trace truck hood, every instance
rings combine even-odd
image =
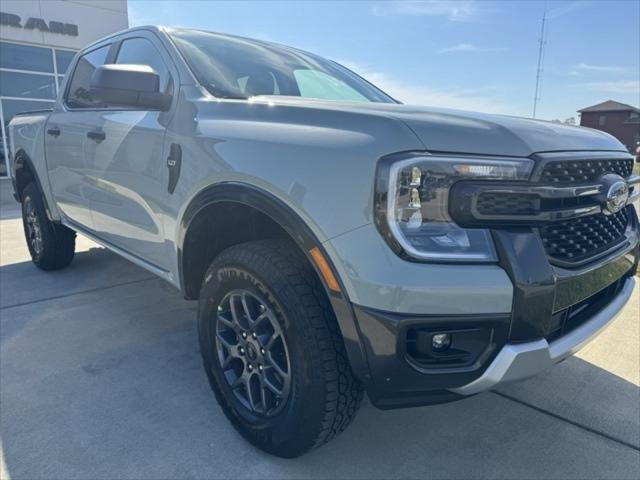
[[[256,102],[263,100],[276,105],[296,105],[301,107],[385,116],[399,120],[411,129],[429,151],[525,157],[540,152],[567,151],[626,151],[625,147],[612,136],[600,131],[582,127],[575,127],[544,121],[501,115],[480,113],[448,109],[396,104],[324,101],[295,97],[266,96],[253,98]]]

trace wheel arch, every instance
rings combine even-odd
[[[239,182],[224,182],[207,187],[196,194],[185,209],[179,223],[176,241],[179,281],[185,298],[194,299],[198,297],[202,278],[189,272],[189,264],[194,248],[193,236],[198,234],[197,226],[214,206],[235,205],[265,217],[278,226],[305,256],[317,275],[329,299],[338,322],[353,371],[364,383],[370,376],[354,313],[347,293],[336,269],[318,237],[297,212],[278,197],[256,186]],[[316,248],[321,254],[339,285],[339,291],[330,288],[317,262],[311,252]],[[204,272],[215,256],[205,263]],[[216,235],[209,232],[210,237]]]
[[[24,149],[18,149],[14,156],[14,174],[12,178],[16,200],[21,203],[24,189],[33,180],[41,194],[47,215],[50,221],[54,219],[46,196],[44,190],[33,162]]]

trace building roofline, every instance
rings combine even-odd
[[[578,113],[591,112],[606,112],[623,111],[640,112],[640,108],[635,107],[631,105],[626,104],[612,100],[607,100],[607,101],[578,110]]]

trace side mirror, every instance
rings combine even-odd
[[[109,106],[120,106],[152,110],[167,110],[171,102],[171,96],[160,92],[159,87],[160,81],[159,76],[150,66],[144,65],[118,64],[107,64],[99,67],[93,72],[90,84],[90,92],[93,98]]]

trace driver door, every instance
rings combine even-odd
[[[94,141],[90,143],[87,156],[90,164],[90,180],[93,184],[91,205],[96,234],[110,243],[164,271],[170,270],[163,226],[164,199],[167,195],[168,170],[163,146],[166,127],[171,111],[165,112],[113,107],[95,113],[92,129],[95,134]],[[160,77],[160,90],[175,95],[171,70],[160,52],[163,47],[152,34],[136,31],[135,36],[125,37],[117,47],[115,64],[137,64],[151,66]]]

